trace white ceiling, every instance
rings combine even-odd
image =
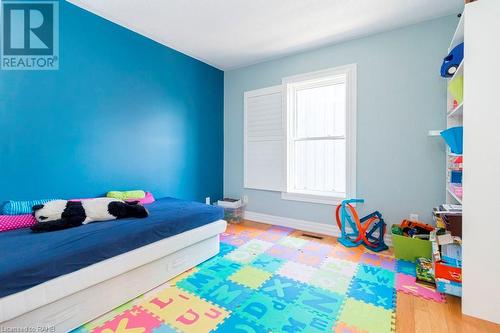
[[[463,8],[463,0],[67,0],[70,2],[165,45],[224,70],[236,68],[325,45],[372,34],[451,14],[458,14]]]

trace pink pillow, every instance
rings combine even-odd
[[[128,199],[125,201],[130,202],[138,201],[141,205],[153,203],[155,200],[151,192],[146,192],[146,194],[144,198],[138,199],[140,198],[134,199]]]
[[[0,215],[0,232],[30,227],[36,223],[34,216],[30,214],[25,214],[23,215]]]

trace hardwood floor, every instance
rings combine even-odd
[[[463,315],[461,312],[461,299],[453,296],[447,296],[447,303],[438,303],[430,301],[417,297],[398,292],[397,298],[396,321],[396,333],[409,333],[413,332],[420,333],[500,333],[500,325]],[[291,236],[302,238],[328,244],[336,244],[338,238],[296,230]],[[266,228],[266,224],[250,221],[243,221],[243,225],[257,229]],[[305,235],[309,235],[321,237],[321,239],[315,239]]]

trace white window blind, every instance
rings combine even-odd
[[[244,187],[247,188],[276,191],[283,191],[283,187],[285,166],[284,161],[284,149],[285,145],[282,100],[282,85],[246,92],[244,95]]]

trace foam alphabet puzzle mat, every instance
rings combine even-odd
[[[438,302],[444,302],[444,296],[431,288],[421,286],[415,283],[414,264],[408,262],[396,260],[390,252],[372,253],[362,247],[346,248],[340,244],[323,242],[302,237],[300,233],[289,228],[261,225],[230,225],[221,238],[220,254],[178,276],[152,291],[75,330],[81,333],[164,333],[179,332],[190,333],[217,332],[230,333],[249,332],[262,333],[277,332],[310,333],[331,332],[354,333],[389,333],[394,331],[397,290]]]

